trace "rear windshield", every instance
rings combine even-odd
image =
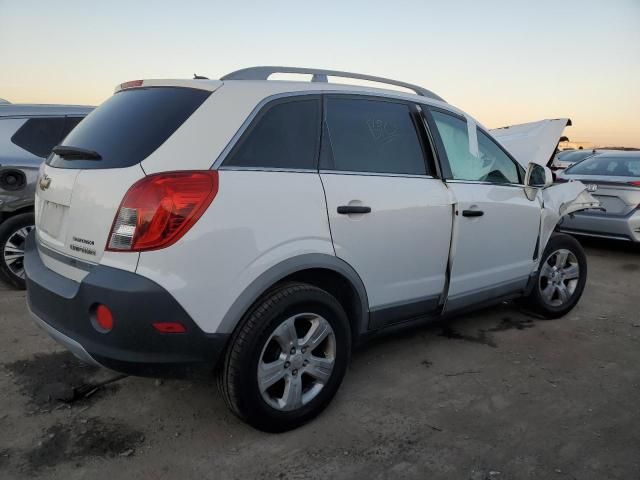
[[[566,170],[566,174],[577,175],[589,175],[612,176],[637,177],[640,176],[640,155],[636,156],[621,157],[613,156],[596,156],[585,160],[573,166]]]
[[[85,118],[62,142],[62,146],[79,148],[96,152],[101,156],[100,160],[65,159],[57,155],[51,155],[46,162],[51,166],[63,168],[99,169],[128,167],[139,163],[152,153],[172,135],[208,97],[211,92],[197,89],[170,87],[154,87],[119,91]]]

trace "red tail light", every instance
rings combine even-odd
[[[640,181],[633,181],[628,183],[631,185],[640,187]]]
[[[218,191],[218,171],[183,171],[157,174],[146,177],[134,184],[127,192],[119,208],[110,232],[106,250],[111,251],[140,251],[161,249],[170,246],[180,239],[196,222],[212,202]]]
[[[185,333],[186,329],[182,323],[176,322],[157,322],[152,324],[157,331],[161,333]]]

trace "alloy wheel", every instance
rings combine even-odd
[[[25,279],[24,262],[25,244],[28,234],[33,230],[34,226],[26,226],[17,230],[11,234],[5,243],[3,250],[3,260],[10,272],[17,277],[21,279]]]
[[[295,410],[307,404],[317,396],[330,379],[335,364],[336,348],[335,334],[330,324],[325,318],[313,313],[301,313],[285,319],[270,335],[263,348],[259,360],[257,374],[258,387],[264,401],[272,407],[281,411]]]
[[[540,269],[539,282],[538,286],[542,298],[544,302],[553,307],[559,307],[565,305],[572,297],[577,287],[580,276],[580,268],[577,258],[574,253],[567,249],[560,249],[551,253],[543,262]]]

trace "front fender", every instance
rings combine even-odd
[[[577,181],[573,181],[560,184],[555,184],[539,191],[539,195],[542,206],[540,240],[539,251],[543,252],[550,237],[561,218],[566,215],[579,211],[589,209],[599,208],[600,202],[596,199],[586,190],[586,186],[581,182]]]

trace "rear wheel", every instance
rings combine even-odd
[[[280,432],[295,428],[307,422],[319,414],[330,402],[337,391],[344,376],[350,355],[350,328],[345,312],[337,300],[327,292],[307,284],[296,283],[285,285],[271,292],[257,303],[238,327],[232,338],[219,379],[222,392],[228,405],[238,417],[259,429],[272,432]]]
[[[587,265],[586,256],[582,247],[573,237],[563,234],[554,234],[549,241],[542,256],[534,288],[530,294],[525,300],[527,306],[536,313],[546,318],[557,318],[565,315],[577,304],[583,292],[587,277]]]
[[[4,280],[15,287],[21,289],[25,289],[24,254],[26,237],[34,228],[34,216],[31,212],[12,216],[0,225],[0,274]]]

